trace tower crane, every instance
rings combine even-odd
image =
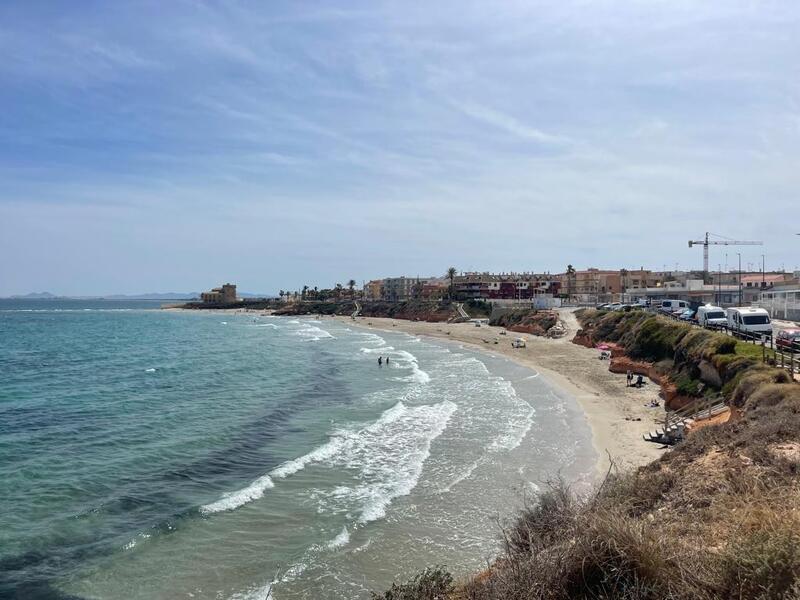
[[[763,241],[739,241],[726,239],[718,240],[709,240],[709,235],[717,235],[706,232],[704,240],[694,241],[690,240],[688,244],[690,248],[696,245],[703,245],[703,260],[704,258],[703,269],[704,275],[708,275],[709,249],[709,245],[763,245]],[[715,237],[723,237],[718,235]]]

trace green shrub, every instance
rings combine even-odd
[[[755,390],[770,383],[786,383],[790,381],[790,377],[785,371],[760,364],[757,364],[744,371],[737,377],[735,386],[730,396],[730,401],[733,406],[739,407],[743,407],[748,399]]]
[[[371,593],[372,600],[446,600],[454,590],[453,579],[450,573],[441,567],[426,569],[414,577],[411,581],[401,584],[393,583],[390,589],[381,594]]]

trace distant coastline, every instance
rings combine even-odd
[[[188,302],[199,301],[200,296],[200,292],[154,292],[138,294],[74,295],[59,295],[44,291],[46,292],[34,292],[26,294],[19,294],[0,297],[0,300],[91,300],[107,300],[111,301],[118,300],[157,300],[184,301]],[[270,298],[269,294],[245,293],[240,294],[241,297],[249,299],[256,298]]]

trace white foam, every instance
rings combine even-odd
[[[341,450],[326,460],[331,466],[355,470],[361,483],[354,486],[339,486],[329,493],[327,498],[337,510],[360,512],[358,522],[365,523],[383,518],[388,507],[394,499],[409,494],[417,485],[425,463],[430,454],[431,443],[444,431],[450,418],[457,408],[454,403],[446,400],[437,404],[408,407],[401,401],[384,412],[376,422],[360,430],[340,433],[344,440]]]
[[[156,372],[156,369],[154,368],[149,368],[145,370],[145,372],[150,373]]]
[[[340,486],[330,495],[336,500],[342,500],[351,508],[354,503],[361,514],[359,520],[364,523],[381,518],[394,498],[408,494],[417,484],[424,464],[430,453],[431,442],[443,432],[457,407],[454,403],[447,400],[437,404],[408,407],[401,401],[384,411],[374,423],[360,429],[336,431],[332,434],[329,441],[302,456],[284,463],[240,490],[226,494],[218,501],[201,507],[201,513],[208,514],[235,509],[261,497],[267,489],[274,487],[273,478],[286,478],[302,470],[311,463],[322,463],[332,467],[341,467],[358,471],[363,484],[351,488]]]
[[[151,534],[143,533],[136,536],[123,546],[123,550],[130,550],[134,548],[138,544],[139,540],[146,540],[150,538]]]
[[[263,324],[257,324],[256,327],[268,327],[276,329],[280,328],[278,326],[272,323],[265,323]]]
[[[202,514],[211,514],[224,511],[232,510],[237,508],[262,497],[266,490],[275,487],[272,480],[267,474],[255,480],[248,486],[239,490],[224,494],[223,497],[215,502],[202,506],[200,510]]]
[[[303,328],[296,331],[295,334],[306,338],[310,341],[318,341],[322,339],[334,339],[334,336],[327,331],[312,325],[305,324]]]
[[[529,403],[518,397],[511,383],[502,379],[497,384],[497,389],[503,391],[516,405],[514,413],[505,418],[508,425],[507,429],[491,443],[487,449],[491,452],[509,451],[518,447],[522,442],[532,427],[535,410]]]
[[[220,323],[223,325],[227,325],[228,323],[224,321]]]
[[[344,546],[348,544],[350,540],[350,535],[348,530],[346,526],[343,526],[342,531],[332,540],[327,544],[327,549],[336,549]]]
[[[405,379],[408,381],[423,384],[430,382],[430,377],[428,373],[420,368],[416,356],[404,350],[397,350],[391,353],[394,355],[394,360],[399,362],[402,368],[408,367],[413,372]]]
[[[252,588],[246,591],[236,593],[230,596],[229,600],[274,600],[271,592],[273,584],[269,583],[261,587]]]
[[[369,332],[357,332],[357,335],[360,335],[368,339],[363,340],[363,343],[375,343],[379,345],[386,345],[386,340],[382,337],[376,334]]]
[[[430,375],[419,367],[418,360],[416,356],[406,350],[396,349],[392,346],[385,346],[376,348],[360,348],[360,352],[368,354],[378,354],[390,357],[389,366],[404,369],[411,369],[411,374],[403,378],[403,380],[421,384],[425,384],[430,382]]]
[[[316,448],[310,452],[298,458],[285,462],[270,472],[270,475],[275,478],[285,478],[298,472],[305,468],[308,464],[328,459],[341,449],[345,439],[339,437],[334,437],[324,444]]]
[[[371,354],[380,353],[384,353],[395,350],[393,346],[385,346],[378,348],[360,348],[360,352],[365,353]]]

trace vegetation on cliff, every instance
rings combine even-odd
[[[741,408],[754,389],[768,383],[787,383],[791,379],[786,372],[769,366],[761,361],[761,349],[721,333],[695,327],[688,324],[665,319],[656,315],[639,312],[613,312],[586,310],[577,313],[583,328],[577,337],[589,345],[610,341],[621,346],[630,358],[656,363],[659,372],[668,377],[676,384],[680,393],[690,396],[721,395],[734,407]]]
[[[403,302],[389,302],[377,301],[361,303],[360,317],[378,317],[435,322],[442,322],[459,317],[455,304],[449,301],[436,302],[417,300],[411,300]],[[349,316],[357,309],[354,301],[346,300],[337,302],[307,301],[288,304],[275,311],[276,315],[300,315],[315,314]],[[471,316],[482,309],[481,302],[473,305],[464,305]]]
[[[517,310],[501,313],[490,320],[490,324],[504,327],[510,331],[526,333],[541,336],[547,335],[548,331],[558,323],[558,317],[556,312],[551,310],[532,310]]]
[[[418,594],[401,596],[409,600],[447,598],[463,600],[602,599],[658,600],[665,599],[718,599],[800,600],[800,387],[783,372],[760,363],[730,338],[645,314],[617,314],[588,311],[580,315],[588,340],[615,341],[634,357],[650,361],[667,361],[671,373],[694,373],[701,363],[713,366],[720,379],[716,389],[741,409],[737,419],[700,429],[651,464],[628,472],[612,472],[597,490],[579,498],[564,483],[556,482],[501,533],[506,550],[486,571],[464,582],[456,591],[435,595],[420,587]]]

